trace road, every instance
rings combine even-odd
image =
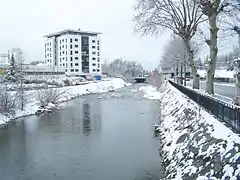
[[[220,99],[227,101],[232,102],[232,101],[234,97],[235,92],[235,88],[234,84],[218,83],[214,83],[214,86],[215,96]],[[206,85],[205,81],[200,81],[200,89],[205,90]],[[190,82],[187,82],[187,86],[192,86],[192,81],[188,81]]]

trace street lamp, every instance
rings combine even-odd
[[[235,73],[236,71],[235,76],[235,81],[236,79],[235,88],[236,86],[235,93],[234,102],[236,105],[240,105],[240,58],[236,59],[234,61]]]

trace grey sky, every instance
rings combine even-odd
[[[164,34],[158,38],[154,37],[141,37],[140,34],[133,33],[133,24],[132,20],[133,12],[132,8],[136,1],[137,0],[123,0],[119,1],[115,0],[6,0],[1,2],[0,20],[1,24],[0,43],[0,53],[6,53],[9,48],[16,47],[21,47],[24,53],[26,61],[43,60],[44,54],[44,40],[43,35],[65,29],[76,29],[81,28],[82,30],[97,31],[104,33],[101,35],[102,43],[102,59],[109,61],[115,58],[121,57],[128,60],[132,60],[140,62],[145,68],[152,69],[158,66],[159,60],[163,52],[163,48],[169,37],[168,35]],[[224,43],[220,50],[220,53],[231,49],[233,43]],[[208,50],[206,46],[201,47],[200,56],[206,56]]]
[[[168,37],[164,35],[158,38],[152,37],[140,37],[140,35],[133,32],[133,24],[132,20],[133,12],[132,8],[136,0],[123,0],[119,1],[111,0],[20,0],[7,0],[1,2],[0,20],[1,24],[0,43],[0,53],[7,52],[7,49],[19,46],[25,54],[27,61],[38,60],[43,60],[44,54],[44,40],[43,36],[49,33],[68,28],[69,29],[76,29],[80,28],[83,30],[98,31],[104,33],[101,35],[102,43],[102,59],[108,61],[118,57],[121,57],[125,59],[138,61],[144,65],[148,69],[157,67],[162,52],[162,48]]]

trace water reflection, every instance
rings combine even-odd
[[[47,114],[44,114],[38,117],[34,116],[26,118],[24,121],[17,121],[16,125],[12,126],[5,130],[0,130],[0,179],[14,180],[17,179],[29,179],[40,180],[44,179],[59,180],[71,179],[76,180],[80,179],[85,180],[89,179],[94,180],[104,179],[105,180],[145,180],[149,179],[153,180],[158,179],[159,167],[160,165],[158,152],[159,144],[159,140],[153,140],[152,133],[152,122],[157,118],[159,113],[155,111],[159,106],[151,101],[145,99],[141,99],[142,95],[138,92],[131,93],[130,88],[123,91],[115,92],[114,96],[110,93],[100,95],[108,98],[98,99],[99,95],[86,96],[70,102],[61,110]]]
[[[91,121],[90,116],[90,105],[88,104],[83,104],[83,131],[84,135],[88,136],[91,132],[91,128],[90,119]]]

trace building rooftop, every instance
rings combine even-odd
[[[66,34],[74,34],[81,35],[92,36],[96,36],[103,33],[97,32],[83,31],[79,29],[77,30],[66,29],[58,32],[57,32],[46,35],[43,37],[47,37],[48,38],[56,36],[56,37],[59,36]]]

